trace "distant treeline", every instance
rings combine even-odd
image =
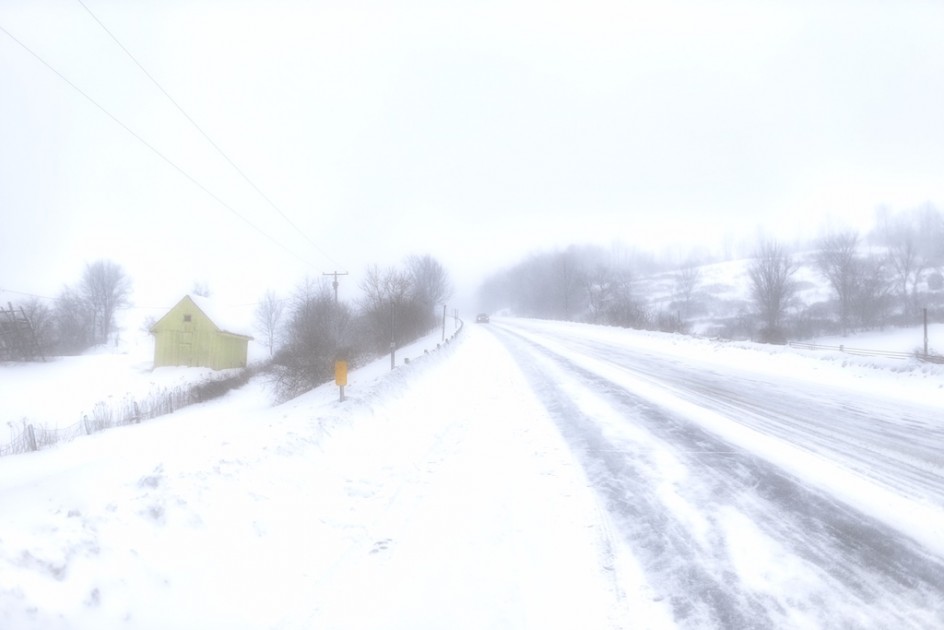
[[[828,230],[812,243],[787,245],[772,239],[757,239],[738,279],[746,299],[717,296],[716,288],[704,282],[703,267],[714,260],[692,258],[681,265],[660,264],[652,255],[620,247],[572,246],[562,250],[532,254],[514,266],[488,278],[478,292],[484,309],[529,317],[588,322],[671,332],[688,332],[696,328],[703,334],[774,342],[890,325],[915,323],[926,307],[934,320],[944,319],[944,218],[934,206],[897,213],[878,211],[874,227],[864,236],[852,229]],[[814,298],[810,280],[800,281],[797,276],[817,279],[826,297]]]

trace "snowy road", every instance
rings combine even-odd
[[[833,473],[853,474],[858,482],[914,501],[939,520],[944,498],[944,426],[939,409],[876,397],[850,395],[802,380],[762,378],[727,367],[707,366],[594,337],[595,329],[509,321],[490,328],[513,354],[605,501],[610,516],[656,592],[670,601],[675,622],[682,627],[755,628],[786,627],[832,627],[919,628],[944,627],[944,565],[938,547],[929,549],[893,527],[906,513],[884,522],[850,506],[843,480],[809,480],[764,458],[773,437],[789,455],[814,454]],[[724,439],[732,430],[724,422],[738,427],[741,444]],[[944,537],[944,529],[926,534],[932,547]],[[743,428],[758,434],[745,439]]]

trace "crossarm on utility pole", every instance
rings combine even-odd
[[[348,275],[348,272],[342,272],[334,271],[332,272],[326,272],[321,275],[326,276],[333,276],[334,280],[333,279],[332,285],[334,290],[336,305],[338,302],[338,294],[339,284],[338,277]]]

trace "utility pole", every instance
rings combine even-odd
[[[338,276],[343,276],[348,275],[348,272],[342,272],[334,271],[321,274],[324,276],[333,276],[334,279],[332,283],[333,289],[334,289],[336,305],[338,304],[338,293],[339,285]]]
[[[323,273],[323,276],[333,276],[334,279],[332,284],[335,296],[335,340],[336,362],[336,374],[340,374],[343,370],[343,378],[336,376],[336,380],[340,388],[340,401],[344,402],[344,388],[347,383],[347,362],[348,358],[346,349],[342,348],[341,321],[338,293],[339,285],[338,276],[348,275],[348,272],[340,272],[336,271],[328,273]]]

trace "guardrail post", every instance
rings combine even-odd
[[[928,354],[928,311],[926,307],[923,310],[924,336],[924,355],[927,356]]]

